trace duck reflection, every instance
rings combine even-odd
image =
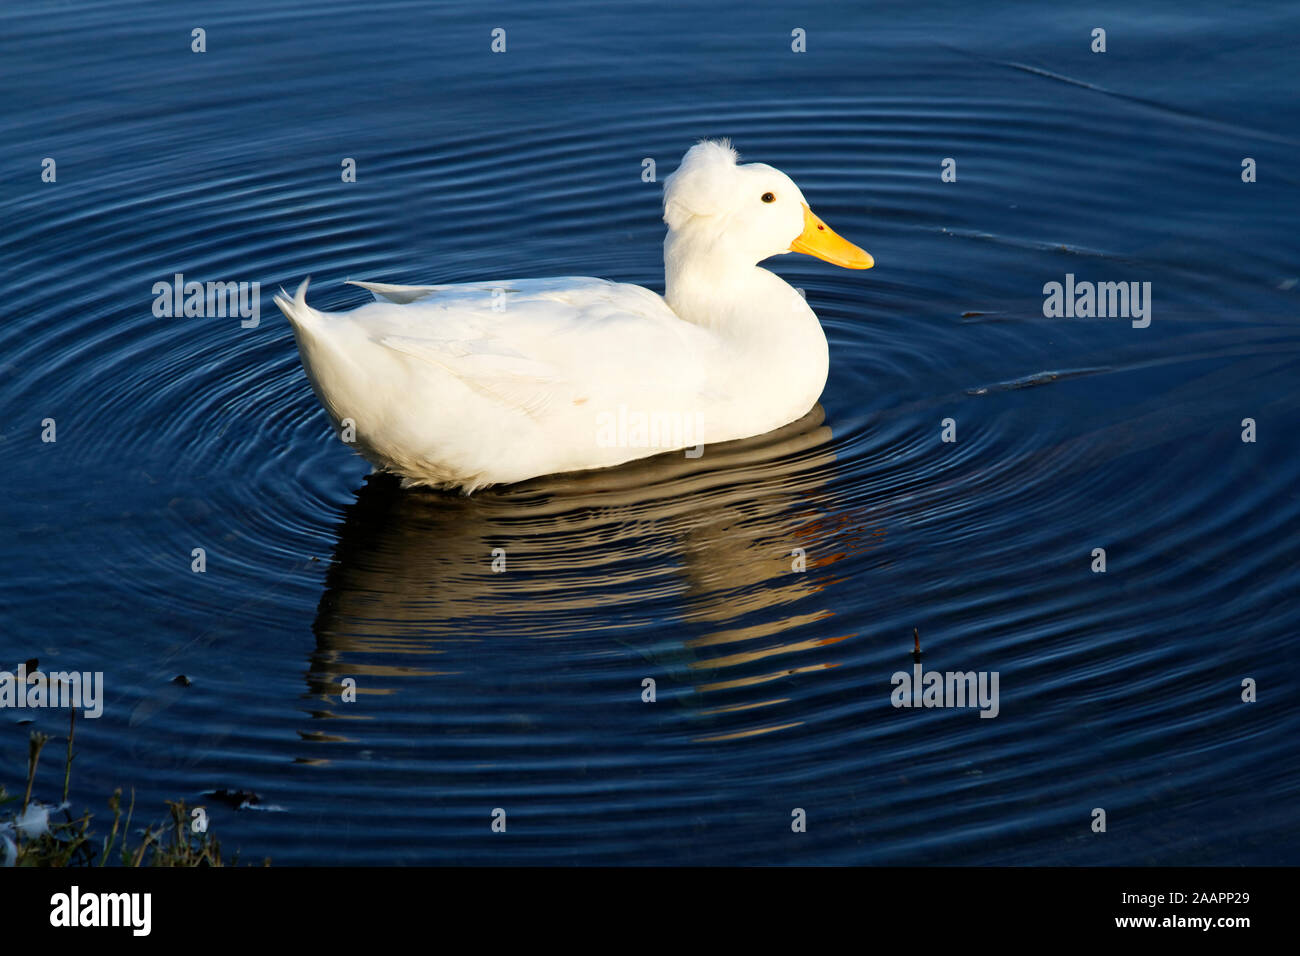
[[[877,541],[846,517],[827,511],[835,459],[820,405],[799,421],[761,437],[709,447],[699,459],[672,453],[605,470],[550,477],[467,496],[401,488],[386,476],[370,476],[345,515],[314,626],[316,645],[307,676],[310,694],[321,702],[316,716],[335,716],[326,701],[338,701],[343,677],[357,677],[357,693],[393,691],[395,675],[436,680],[439,674],[462,673],[484,641],[535,639],[538,654],[547,655],[546,640],[557,639],[557,666],[578,667],[573,640],[580,636],[588,660],[618,655],[639,687],[642,672],[687,693],[676,698],[701,716],[744,712],[782,702],[771,686],[782,678],[835,665],[819,649],[846,636],[827,634],[830,611],[823,592],[836,579],[826,570],[852,549],[870,548]],[[751,716],[744,725],[699,740],[759,733],[791,723],[754,724]]]

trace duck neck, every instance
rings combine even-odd
[[[713,331],[720,343],[733,381],[742,383],[736,394],[742,398],[747,413],[772,428],[798,417],[816,402],[824,387],[828,371],[828,344],[818,318],[799,293],[779,277],[741,255],[728,255],[725,248],[670,235],[665,241],[665,301],[680,319]],[[779,371],[779,383],[774,386],[772,376]]]
[[[665,301],[682,320],[721,332],[736,331],[752,336],[757,326],[769,325],[771,317],[793,317],[802,311],[812,316],[794,289],[727,242],[724,237],[669,232],[664,244],[665,280]]]

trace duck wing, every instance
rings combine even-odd
[[[473,391],[537,420],[554,406],[571,407],[592,400],[605,403],[629,393],[653,402],[653,394],[697,376],[703,331],[679,319],[658,295],[642,287],[583,276],[435,286],[410,286],[354,282],[381,300],[349,314],[366,327],[370,341],[457,379]],[[653,362],[654,355],[669,361]]]

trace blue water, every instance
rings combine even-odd
[[[104,672],[105,715],[78,723],[72,804],[100,810],[114,787],[135,788],[138,814],[162,818],[165,798],[205,805],[225,849],[276,863],[815,863],[1212,864],[1300,862],[1297,753],[1298,280],[1300,4],[946,4],[380,3],[7,3],[0,9],[1,119],[0,521],[0,670],[35,656],[45,668]],[[831,339],[831,376],[820,404],[799,424],[747,443],[460,497],[399,490],[336,441],[270,296],[310,275],[317,308],[346,310],[367,300],[346,278],[422,283],[585,273],[662,289],[660,184],[641,181],[645,158],[663,178],[702,136],[731,136],[744,157],[789,172],[827,223],[877,258],[866,274],[791,255],[769,265],[806,293]],[[891,675],[911,667],[916,627],[926,669],[999,673],[1000,710],[893,708]],[[1043,317],[1044,283],[1150,281],[1152,321]],[[154,283],[186,279],[261,283],[260,319],[154,316]],[[0,710],[0,783],[21,787],[30,730],[53,735],[36,790],[57,799],[66,713]],[[244,810],[209,795],[220,789],[258,795]],[[1092,28],[1107,29],[1107,52],[1090,51]],[[508,571],[492,574],[492,548],[506,548]],[[193,28],[206,29],[207,53],[190,52]],[[506,53],[489,50],[494,27],[506,29]],[[493,809],[506,810],[507,833],[490,832]],[[791,52],[792,29],[806,30],[807,53]]]

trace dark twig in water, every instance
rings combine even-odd
[[[20,818],[25,815],[29,805],[34,781],[41,751],[48,738],[43,734],[34,731],[29,738],[29,751],[28,774],[25,793],[20,814]]]
[[[75,734],[75,722],[76,708],[70,708],[70,727],[67,747],[67,751],[62,799],[62,803],[66,804],[68,800],[70,773],[72,762],[74,758],[73,745]]]

